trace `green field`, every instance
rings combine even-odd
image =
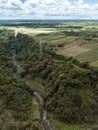
[[[40,106],[38,101],[39,100],[35,98],[37,97],[33,97],[32,100],[32,105],[30,113],[30,119],[33,120],[37,119],[41,119],[40,115],[40,111],[38,110],[40,110]],[[33,109],[32,110],[32,108],[33,108]]]
[[[89,126],[84,125],[80,125],[70,124],[66,124],[61,122],[57,120],[52,120],[52,122],[54,125],[54,129],[57,130],[90,130],[92,129],[88,129],[88,127]],[[86,127],[87,127],[87,128],[86,128]]]
[[[43,84],[38,83],[41,81],[32,80],[28,79],[30,80],[25,79],[28,81],[26,81],[27,85],[29,85],[33,90],[39,92],[42,96],[44,92],[44,86],[41,85]],[[39,79],[38,78],[38,80],[39,80]]]
[[[56,119],[56,117],[51,114],[48,115],[50,120],[53,127],[53,130],[93,130],[89,127],[92,127],[88,124],[73,124],[75,123],[71,124],[65,123],[59,120],[60,119]]]
[[[92,23],[76,23],[78,24],[74,23],[66,23],[63,25],[60,26],[63,28],[59,28],[58,27],[57,32],[53,32],[49,34],[40,34],[36,36],[37,39],[43,41],[43,43],[46,43],[52,45],[52,49],[58,54],[66,56],[72,56],[79,60],[79,61],[84,62],[88,61],[93,66],[98,67],[98,56],[97,58],[98,52],[98,33],[97,29],[98,27],[98,23],[94,23],[90,22]],[[82,26],[82,30],[81,28],[75,28],[75,26],[81,26]],[[71,26],[71,29],[70,27],[68,28],[67,26]],[[65,27],[62,27],[63,26]]]
[[[98,60],[96,61],[91,63],[92,66],[98,67]]]
[[[79,60],[82,61],[87,61],[91,63],[91,65],[94,61],[94,64],[97,60],[98,62],[98,47],[94,48],[87,52],[81,54],[75,57]]]

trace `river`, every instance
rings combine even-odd
[[[48,119],[47,118],[47,110],[43,108],[43,122],[45,130],[52,130],[52,128]],[[20,70],[15,57],[14,58],[14,67],[15,65],[17,75],[19,79],[22,79],[22,76],[20,74]],[[34,91],[34,95],[38,98],[41,105],[43,105],[44,101],[43,99],[38,92]]]

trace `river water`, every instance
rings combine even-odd
[[[45,130],[52,130],[52,128],[48,119],[47,118],[47,110],[43,108],[43,122]],[[20,74],[20,70],[17,63],[15,56],[14,59],[14,67],[15,65],[17,75],[19,79],[22,79],[22,76]],[[44,101],[42,97],[41,97],[39,93],[34,91],[34,95],[38,98],[41,105],[43,105]]]
[[[46,130],[52,130],[52,128],[48,119],[47,118],[47,110],[43,108],[43,121],[45,129]],[[34,94],[39,100],[42,105],[44,102],[43,98],[42,98],[38,92],[34,92]]]

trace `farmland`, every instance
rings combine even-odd
[[[80,61],[81,62],[86,62],[86,61],[90,63],[90,65],[97,67],[98,65],[98,56],[97,58],[98,52],[98,30],[97,32],[98,27],[98,23],[93,21],[89,22],[65,22],[61,23],[59,22],[51,24],[47,23],[48,24],[40,24],[40,26],[39,26],[34,23],[30,23],[30,25],[25,23],[23,26],[19,26],[23,24],[21,23],[20,25],[20,23],[13,26],[11,25],[6,25],[0,27],[2,28],[6,28],[9,30],[14,30],[15,32],[15,34],[20,33],[22,33],[31,36],[35,36],[35,40],[36,39],[43,42],[43,44],[46,43],[50,46],[51,46],[51,49],[55,51],[58,54],[66,56],[70,56],[74,57]],[[48,27],[45,26],[47,25]],[[39,27],[35,27],[37,26]]]
[[[45,35],[43,34],[39,34],[37,37],[38,39],[43,41],[43,43],[46,42],[46,43],[51,45],[53,50],[58,54],[66,56],[70,56],[74,57],[80,61],[81,62],[88,62],[93,66],[98,67],[98,55],[98,30],[97,32],[98,25],[97,27],[98,23],[97,22],[93,23],[94,22],[89,23],[91,22],[85,23],[85,22],[83,23],[66,23],[62,25],[57,28],[57,32],[53,32],[49,34]]]

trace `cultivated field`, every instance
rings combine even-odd
[[[58,32],[54,33],[51,33],[47,35],[40,35],[36,38],[42,39],[43,42],[47,42],[51,44],[56,53],[61,55],[68,56],[72,56],[79,60],[79,61],[83,62],[87,61],[90,62],[91,65],[94,66],[98,67],[98,30],[97,32],[98,27],[98,23],[94,23],[90,22],[92,23],[76,23],[78,24],[74,23],[66,23],[64,24],[62,29],[58,29]],[[81,28],[75,28],[75,26],[81,26],[83,27]],[[71,26],[71,28],[69,27],[66,28],[66,26]]]
[[[75,56],[85,52],[88,52],[90,50],[82,47],[76,46],[72,46],[74,47],[70,47],[64,50],[65,51],[67,55],[71,56]]]
[[[97,63],[98,59],[98,47],[94,48],[89,51],[76,56],[76,58],[80,60],[81,61],[88,61],[92,64],[94,65],[94,63]]]
[[[71,22],[73,23],[65,23],[57,26],[57,28],[37,28],[19,27],[0,27],[1,28],[5,28],[15,30],[15,34],[16,36],[18,32],[29,35],[30,36],[36,36],[36,39],[51,45],[52,49],[58,54],[66,56],[72,56],[79,60],[79,61],[83,62],[87,61],[90,62],[91,65],[94,66],[98,67],[98,30],[98,23],[96,22],[87,22],[77,23]]]

